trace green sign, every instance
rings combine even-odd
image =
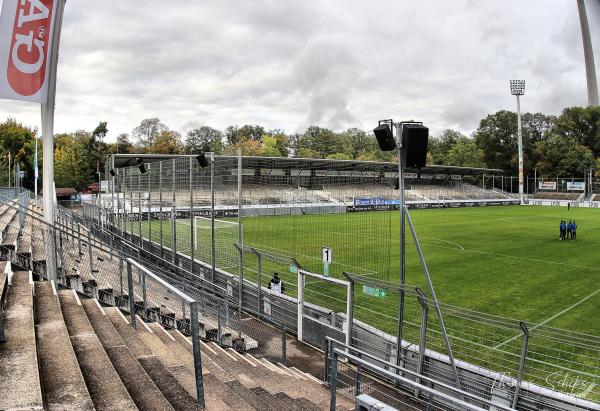
[[[367,285],[363,285],[363,293],[367,295],[383,299],[385,299],[387,295],[387,290],[374,287],[372,287]]]

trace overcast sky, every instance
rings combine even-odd
[[[564,107],[587,104],[583,51],[576,0],[325,0],[162,1],[158,0],[68,0],[65,11],[58,76],[55,132],[93,129],[99,121],[108,121],[110,142],[120,133],[128,133],[145,118],[156,117],[183,134],[201,124],[223,129],[229,125],[257,124],[296,133],[313,124],[337,130],[355,127],[371,130],[381,118],[422,120],[435,133],[450,127],[470,133],[484,115],[503,109],[516,109],[507,81],[512,78],[526,79],[527,85],[522,110],[559,113]],[[41,123],[38,104],[0,100],[0,121],[10,116],[35,127]],[[586,0],[597,69],[600,75],[600,0]]]

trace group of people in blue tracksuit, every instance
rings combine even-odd
[[[569,239],[574,240],[576,239],[577,225],[574,219],[573,221],[569,220],[568,224],[566,221],[562,220],[561,219],[560,226],[560,235],[559,240],[564,240]]]

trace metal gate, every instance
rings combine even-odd
[[[298,339],[320,348],[326,337],[330,337],[351,346],[351,340],[353,317],[352,311],[353,299],[353,284],[348,281],[330,277],[298,269],[298,323],[297,327],[298,333]],[[338,315],[338,310],[334,309],[323,308],[328,307],[327,300],[319,301],[319,304],[313,304],[305,300],[305,292],[308,278],[313,283],[320,283],[328,286],[332,285],[345,288],[345,311],[342,318]]]

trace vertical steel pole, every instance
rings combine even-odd
[[[142,210],[142,203],[141,182],[141,175],[138,175],[137,181],[138,191],[138,212],[139,230],[139,234],[140,246],[143,250],[143,234],[142,229],[143,231],[142,224],[143,219]]]
[[[402,140],[401,136],[402,130],[402,124],[398,124],[396,131],[398,151],[398,173],[399,183],[400,205],[400,284],[398,310],[395,357],[396,355],[396,365],[401,367],[401,351],[403,335],[403,322],[404,316],[405,294],[405,244],[406,230],[405,201],[404,168],[402,160],[402,156],[404,152],[402,148]],[[393,120],[390,128],[394,129]]]
[[[593,50],[585,5],[585,0],[577,0],[581,29],[584,52],[584,57],[586,70],[586,74],[588,97],[588,106],[599,106],[599,102],[598,87],[594,59]]]
[[[153,186],[152,182],[151,175],[153,169],[150,165],[150,170],[148,170],[147,177],[148,185],[147,183],[148,191],[147,205],[146,210],[147,214],[148,246],[150,250],[150,253],[152,253],[153,247],[152,224],[152,192]]]
[[[242,213],[242,152],[241,147],[238,151],[238,240],[240,248],[239,259],[239,274],[238,305],[239,315],[241,316],[243,293],[243,242]]]
[[[146,278],[146,274],[144,270],[140,270],[138,269],[139,274],[140,272],[142,289],[143,305],[143,317],[145,321],[148,321],[147,304],[147,297]],[[185,313],[184,316],[185,318]]]
[[[350,279],[347,289],[347,296],[346,319],[346,338],[345,342],[348,347],[352,346],[353,315],[354,293],[354,281]],[[349,353],[349,348],[345,350]]]
[[[136,330],[136,323],[135,302],[134,289],[133,284],[132,265],[130,261],[127,261],[127,268],[128,290],[128,295],[130,314],[131,326]]]
[[[417,299],[421,306],[422,310],[421,322],[420,329],[420,337],[418,358],[417,365],[417,375],[422,375],[423,374],[425,355],[427,337],[428,323],[428,306],[427,302],[426,297],[420,288],[415,288],[418,295]],[[420,390],[417,388],[415,391],[415,397],[419,397]],[[421,383],[420,378],[415,382]]]
[[[297,336],[299,341],[303,341],[303,320],[304,298],[304,275],[300,269],[298,269],[298,274],[297,279],[298,277],[297,293],[298,293],[297,297],[298,301],[297,320]]]
[[[518,374],[516,387],[512,405],[512,408],[516,409],[519,397],[521,386],[523,380],[525,364],[527,355],[528,348],[529,332],[528,328],[525,322],[521,320],[520,325],[523,332],[523,341]]]
[[[197,398],[199,404],[203,409],[205,406],[204,389],[202,371],[202,365],[199,332],[199,328],[198,309],[196,300],[189,303],[190,305],[191,334],[194,360],[194,367],[196,384]]]
[[[214,169],[215,165],[214,156],[214,151],[211,155],[210,183],[211,197],[211,262],[211,282],[215,282],[216,268],[216,249],[215,216],[215,180]]]
[[[190,272],[194,273],[195,251],[195,240],[194,235],[195,225],[194,223],[195,219],[194,215],[193,186],[193,166],[194,158],[189,156],[189,197],[190,209],[189,208],[190,223]],[[186,274],[184,269],[183,280],[184,293],[185,291],[185,280]]]
[[[164,258],[164,254],[163,233],[163,220],[164,222],[163,213],[163,204],[162,181],[163,176],[162,172],[162,160],[159,163],[159,213],[160,229],[159,227],[160,235],[160,252],[161,258]]]
[[[177,237],[176,214],[176,160],[174,157],[172,160],[172,221],[171,242],[172,258],[173,264],[177,264],[178,260],[177,255]]]
[[[257,280],[258,280],[257,289],[257,315],[259,320],[261,316],[261,310],[262,288],[262,255],[254,250],[254,251],[257,256],[257,268],[258,274],[257,272],[258,277]]]
[[[337,368],[338,356],[333,347],[332,349],[331,356],[330,362],[331,360],[330,377],[330,382],[329,380],[330,388],[330,411],[336,411],[336,404],[337,382]]]

